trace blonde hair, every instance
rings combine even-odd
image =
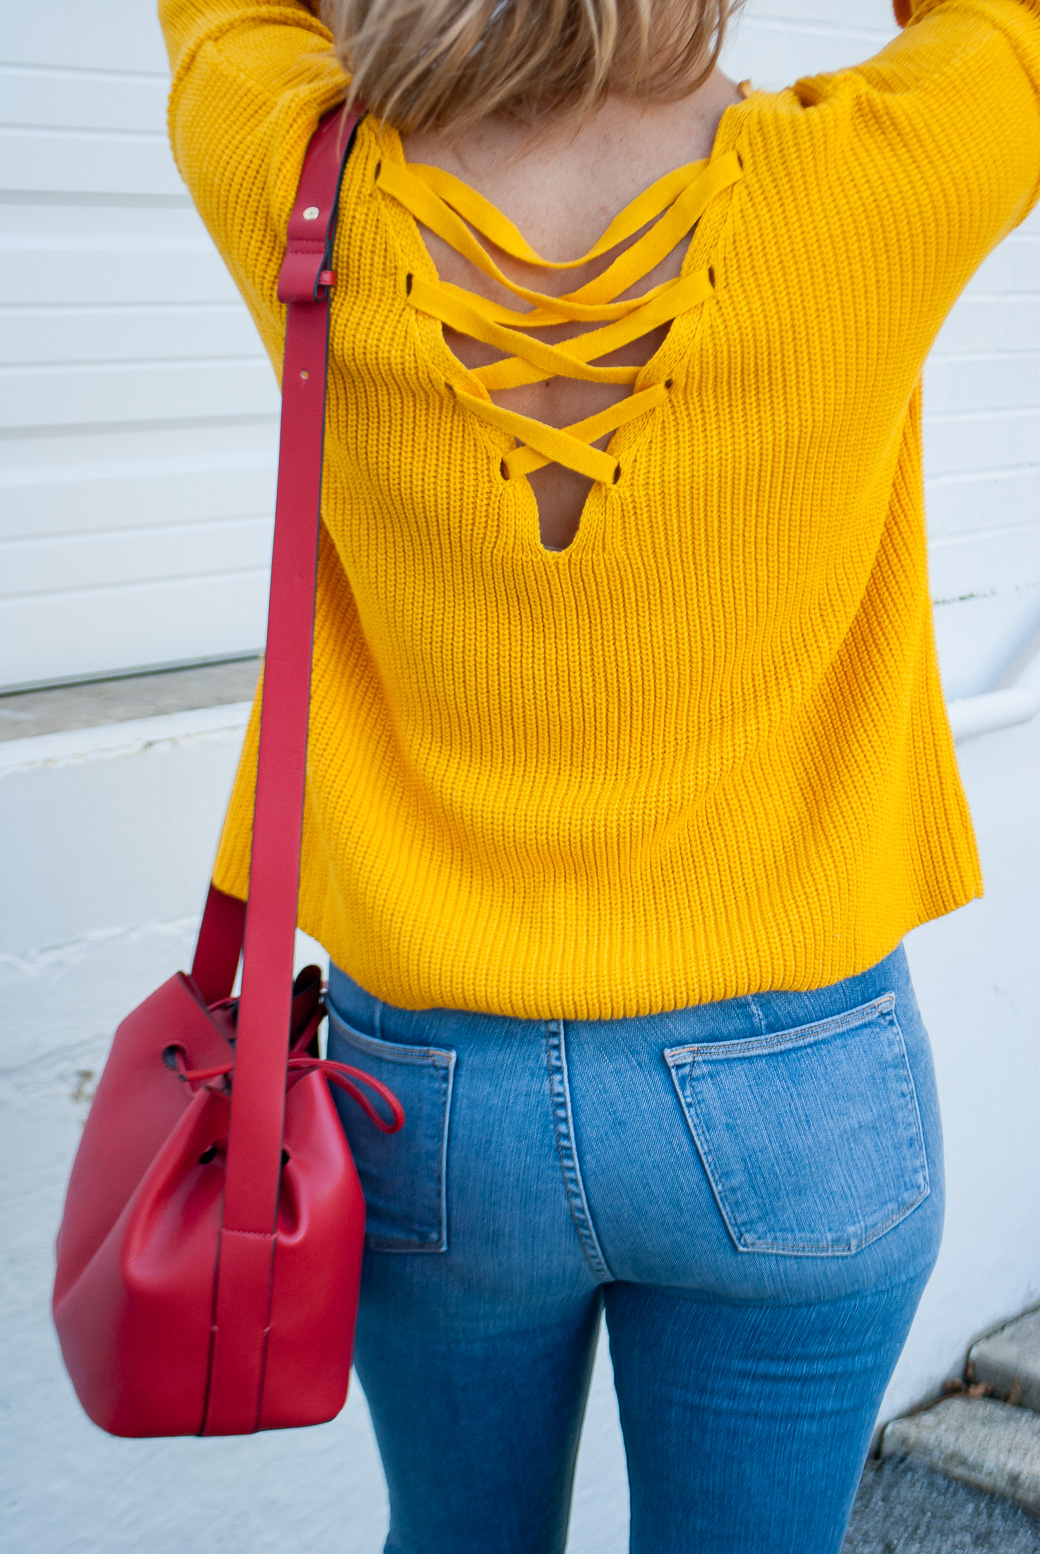
[[[709,77],[720,54],[728,23],[745,0],[321,0],[322,15],[335,37],[337,55],[351,79],[350,98],[405,134],[419,130],[462,130],[494,111],[532,121],[550,112],[582,118],[612,90],[650,100],[673,100],[691,93]]]

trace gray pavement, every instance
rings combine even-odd
[[[906,1458],[893,1457],[867,1463],[842,1554],[1040,1554],[1040,1520],[1007,1500],[969,1487]]]
[[[1031,1310],[975,1344],[969,1352],[968,1368],[975,1381],[989,1386],[995,1396],[1040,1413],[1040,1308]]]
[[[251,700],[259,671],[259,658],[253,658],[0,695],[0,742],[178,712]]]

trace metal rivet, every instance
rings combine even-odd
[[[300,373],[300,378],[303,380],[307,380],[309,377],[309,372],[306,370],[302,370]]]
[[[321,213],[317,206],[309,206],[303,210],[303,219],[307,221],[312,221],[317,219]]]

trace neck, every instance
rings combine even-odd
[[[624,163],[634,152],[653,155],[659,145],[663,168],[706,155],[725,107],[743,100],[737,84],[716,68],[695,92],[669,103],[611,93],[600,106],[576,123],[563,117],[541,121],[533,126],[505,116],[490,115],[454,138],[442,133],[418,133],[405,138],[405,156],[410,161],[455,164],[461,176],[476,182],[504,174],[512,164],[522,163],[531,169],[602,168],[605,161]]]

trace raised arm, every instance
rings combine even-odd
[[[815,168],[803,198],[812,198],[819,213],[820,241],[858,224],[875,262],[871,286],[905,347],[907,360],[922,363],[950,308],[984,258],[1035,206],[1040,195],[1040,0],[893,0],[903,31],[874,57],[857,66],[799,79],[792,88],[800,106],[795,133]]]
[[[887,51],[896,67],[890,89],[898,90],[902,84],[901,54],[910,68],[904,82],[913,91],[920,56],[927,70],[934,54],[938,70],[928,97],[937,121],[948,138],[949,156],[943,160],[945,168],[984,169],[993,153],[1008,163],[1012,186],[1016,175],[1025,181],[1017,202],[1011,187],[1010,226],[1019,224],[1040,200],[1040,0],[893,0],[894,13],[905,34]],[[876,83],[884,90],[889,85],[882,70]]]
[[[306,147],[319,118],[344,95],[346,80],[332,52],[330,34],[304,0],[264,4],[251,0],[159,0],[159,16],[166,40],[173,76],[169,109],[169,128],[174,157],[199,211],[259,325],[270,325],[285,229]]]

